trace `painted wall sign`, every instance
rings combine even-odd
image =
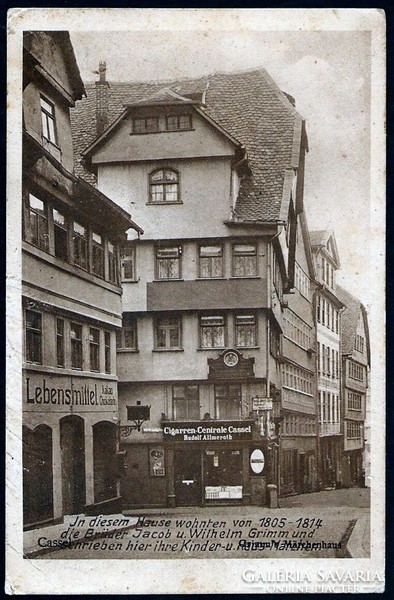
[[[163,433],[165,441],[174,442],[202,442],[207,441],[211,442],[215,441],[233,441],[248,440],[252,439],[252,432],[253,420],[238,420],[236,421],[213,421],[183,422],[173,421],[163,423]]]
[[[261,449],[258,448],[253,450],[250,456],[250,465],[253,472],[253,473],[257,474],[261,474],[263,472],[265,464],[265,459],[264,454]]]
[[[104,380],[93,378],[73,376],[55,376],[48,374],[29,373],[25,375],[23,394],[23,410],[28,411],[72,412],[117,411],[118,407],[117,385],[116,381]]]

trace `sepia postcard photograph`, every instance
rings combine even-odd
[[[382,593],[385,585],[385,393],[384,389],[385,189],[385,14],[379,9],[14,9],[8,14],[7,359],[7,594],[296,593]]]

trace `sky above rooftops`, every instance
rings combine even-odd
[[[368,244],[364,242],[370,239],[370,57],[370,34],[366,31],[191,31],[167,31],[70,32],[71,38],[83,81],[87,83],[97,80],[98,60],[105,60],[107,64],[107,80],[120,82],[169,80],[198,77],[217,72],[265,68],[281,89],[295,97],[297,109],[306,120],[310,152],[307,156],[305,179],[305,201],[309,229],[334,228],[341,264],[338,282],[368,305],[370,300],[364,274],[370,271]]]

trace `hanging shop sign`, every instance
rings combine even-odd
[[[252,398],[252,409],[255,410],[272,410],[273,406],[271,398],[268,398],[256,396],[257,397]]]
[[[265,458],[264,454],[262,450],[258,448],[256,448],[251,452],[250,459],[250,466],[253,473],[258,475],[262,473],[264,469],[265,465]]]
[[[206,441],[211,442],[251,440],[252,436],[253,420],[219,421],[181,422],[177,421],[163,422],[163,436],[165,441],[170,442],[202,442]]]

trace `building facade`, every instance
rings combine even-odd
[[[116,332],[121,323],[120,247],[130,227],[140,231],[131,219],[129,214],[75,174],[69,109],[85,94],[68,32],[26,32],[24,38],[23,104],[22,291],[24,335],[23,348],[23,483],[24,527],[32,527],[59,519],[66,514],[108,512],[119,506],[119,481],[117,428],[119,415],[116,367]]]
[[[303,205],[304,159],[307,147],[304,123],[294,108],[293,100],[280,90],[265,71],[215,75],[208,78],[162,84],[107,84],[102,63],[99,83],[87,89],[88,101],[78,102],[72,118],[80,154],[79,167],[82,177],[95,181],[102,192],[112,194],[115,201],[144,224],[145,234],[140,243],[130,237],[122,250],[123,288],[123,327],[118,336],[118,368],[122,449],[125,453],[126,470],[121,483],[123,506],[170,506],[226,503],[265,504],[267,483],[282,485],[281,466],[280,440],[286,438],[286,452],[293,449],[295,435],[304,448],[296,460],[305,465],[303,477],[295,490],[315,488],[316,443],[311,442],[315,425],[316,405],[313,350],[309,345],[313,323],[307,280],[313,267],[305,236],[296,242]],[[288,326],[286,342],[282,339],[284,307],[302,330],[302,340]],[[299,279],[289,304],[285,298]],[[287,377],[286,392],[282,391],[282,377]],[[300,350],[290,358],[293,343]],[[275,135],[270,127],[276,122]]]
[[[343,428],[342,483],[344,487],[365,486],[367,459],[363,465],[365,450],[370,450],[367,447],[366,418],[369,370],[370,370],[370,351],[368,323],[366,310],[360,301],[341,287],[337,285],[337,292],[338,296],[345,306],[342,316],[341,325],[342,394]]]
[[[282,418],[280,448],[281,458],[280,481],[280,494],[284,495],[316,491],[318,487],[317,408],[316,363],[316,334],[313,303],[315,272],[305,213],[300,212],[296,239],[294,287],[285,297],[286,306],[283,307],[282,376]]]
[[[319,479],[320,487],[325,488],[340,486],[342,477],[341,468],[341,461],[343,426],[343,418],[341,406],[341,361],[340,357],[341,313],[343,306],[336,293],[336,286],[335,275],[340,265],[334,234],[330,229],[325,231],[312,231],[310,235],[312,248],[315,264],[317,287],[315,294],[317,349],[318,395],[318,413],[319,473]]]

